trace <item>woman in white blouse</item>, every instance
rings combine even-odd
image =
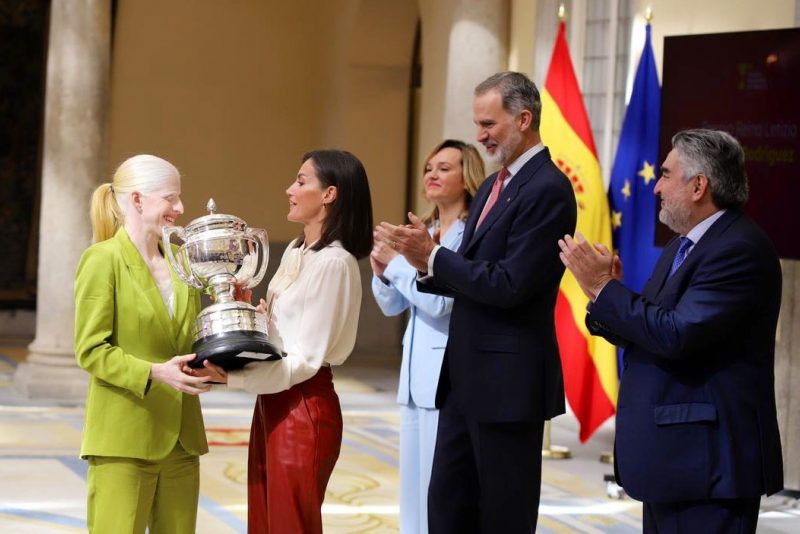
[[[427,495],[431,474],[439,413],[434,404],[447,338],[453,299],[416,291],[417,270],[387,244],[376,240],[370,258],[373,271],[372,291],[384,315],[393,316],[410,309],[411,315],[403,340],[403,354],[397,400],[400,405],[400,531],[404,534],[428,534]],[[424,161],[424,196],[432,205],[432,210],[422,218],[432,235],[438,235],[442,246],[455,251],[460,246],[471,201],[485,177],[483,161],[475,146],[456,140],[446,140],[437,144]]]
[[[342,436],[342,414],[330,367],[344,362],[354,348],[362,293],[357,259],[366,257],[372,249],[372,213],[370,192],[366,173],[360,161],[347,151],[317,150],[304,155],[296,180],[286,192],[289,198],[288,220],[303,224],[303,233],[286,248],[277,272],[270,283],[266,302],[262,298],[259,308],[268,318],[270,339],[286,355],[281,361],[249,364],[241,370],[227,372],[207,362],[206,369],[197,371],[232,387],[259,394],[251,430],[248,473],[248,534],[322,533],[321,507],[327,484],[339,455]]]

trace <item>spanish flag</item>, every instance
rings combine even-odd
[[[578,206],[577,228],[590,243],[602,243],[612,250],[612,233],[608,201],[590,125],[571,61],[565,34],[565,23],[561,21],[542,97],[542,117],[540,130],[544,144],[548,146],[555,162],[572,182]],[[588,301],[571,272],[567,271],[561,283],[555,313],[557,335],[562,362],[567,399],[580,424],[580,440],[585,443],[602,423],[615,413],[618,389],[618,382],[616,349],[602,338],[590,336],[584,321]]]

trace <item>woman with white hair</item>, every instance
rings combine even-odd
[[[180,172],[169,162],[151,155],[137,155],[121,163],[111,183],[100,185],[93,194],[90,211],[94,244],[85,251],[79,263],[75,281],[75,348],[78,364],[90,374],[81,456],[89,461],[87,522],[90,533],[143,534],[148,527],[150,534],[189,534],[195,532],[199,484],[199,456],[208,451],[198,394],[209,390],[208,379],[184,374],[181,366],[195,357],[189,353],[192,341],[191,326],[200,309],[200,293],[180,282],[163,254],[162,227],[172,225],[182,212]]]

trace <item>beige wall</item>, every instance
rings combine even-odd
[[[410,65],[417,11],[415,1],[341,0],[318,2],[312,0],[220,2],[216,0],[121,0],[117,16],[112,71],[110,162],[114,166],[133,153],[152,152],[173,161],[183,172],[186,213],[182,223],[203,214],[207,198],[214,197],[221,212],[233,212],[255,226],[267,227],[273,242],[286,242],[296,235],[299,227],[285,220],[287,205],[284,191],[294,179],[303,153],[314,148],[332,147],[350,150],[362,159],[370,177],[376,218],[397,220],[404,213],[406,130]]]
[[[636,15],[634,34],[631,48],[634,52],[632,60],[633,68],[638,64],[638,56],[644,44],[644,20],[643,15],[647,6],[652,8],[654,16],[652,24],[653,48],[659,75],[662,71],[663,49],[664,36],[759,30],[794,27],[795,0],[661,0],[634,0],[633,11]]]
[[[509,26],[509,55],[508,68],[513,71],[522,72],[533,79],[535,59],[535,34],[538,0],[511,0],[510,10],[511,14]],[[540,84],[539,80],[533,81]]]
[[[169,159],[182,170],[185,213],[179,225],[203,214],[208,197],[214,197],[220,212],[237,214],[253,226],[266,228],[273,243],[271,269],[275,268],[284,244],[299,234],[300,226],[286,221],[287,203],[284,191],[293,181],[303,153],[314,148],[339,148],[351,151],[362,160],[370,178],[375,220],[399,221],[404,219],[407,175],[407,126],[410,95],[410,72],[415,32],[419,15],[416,1],[350,0],[241,0],[233,3],[216,0],[120,0],[117,17],[112,66],[110,157],[112,167],[135,153],[150,152]],[[367,261],[362,261],[364,296],[357,352],[397,354],[403,318],[383,319],[369,291],[371,276]],[[266,280],[256,292],[265,292]]]

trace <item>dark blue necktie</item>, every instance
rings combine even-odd
[[[694,244],[692,240],[687,237],[681,237],[680,239],[681,241],[677,252],[672,263],[669,275],[671,277],[684,261],[686,257],[689,248]]]

